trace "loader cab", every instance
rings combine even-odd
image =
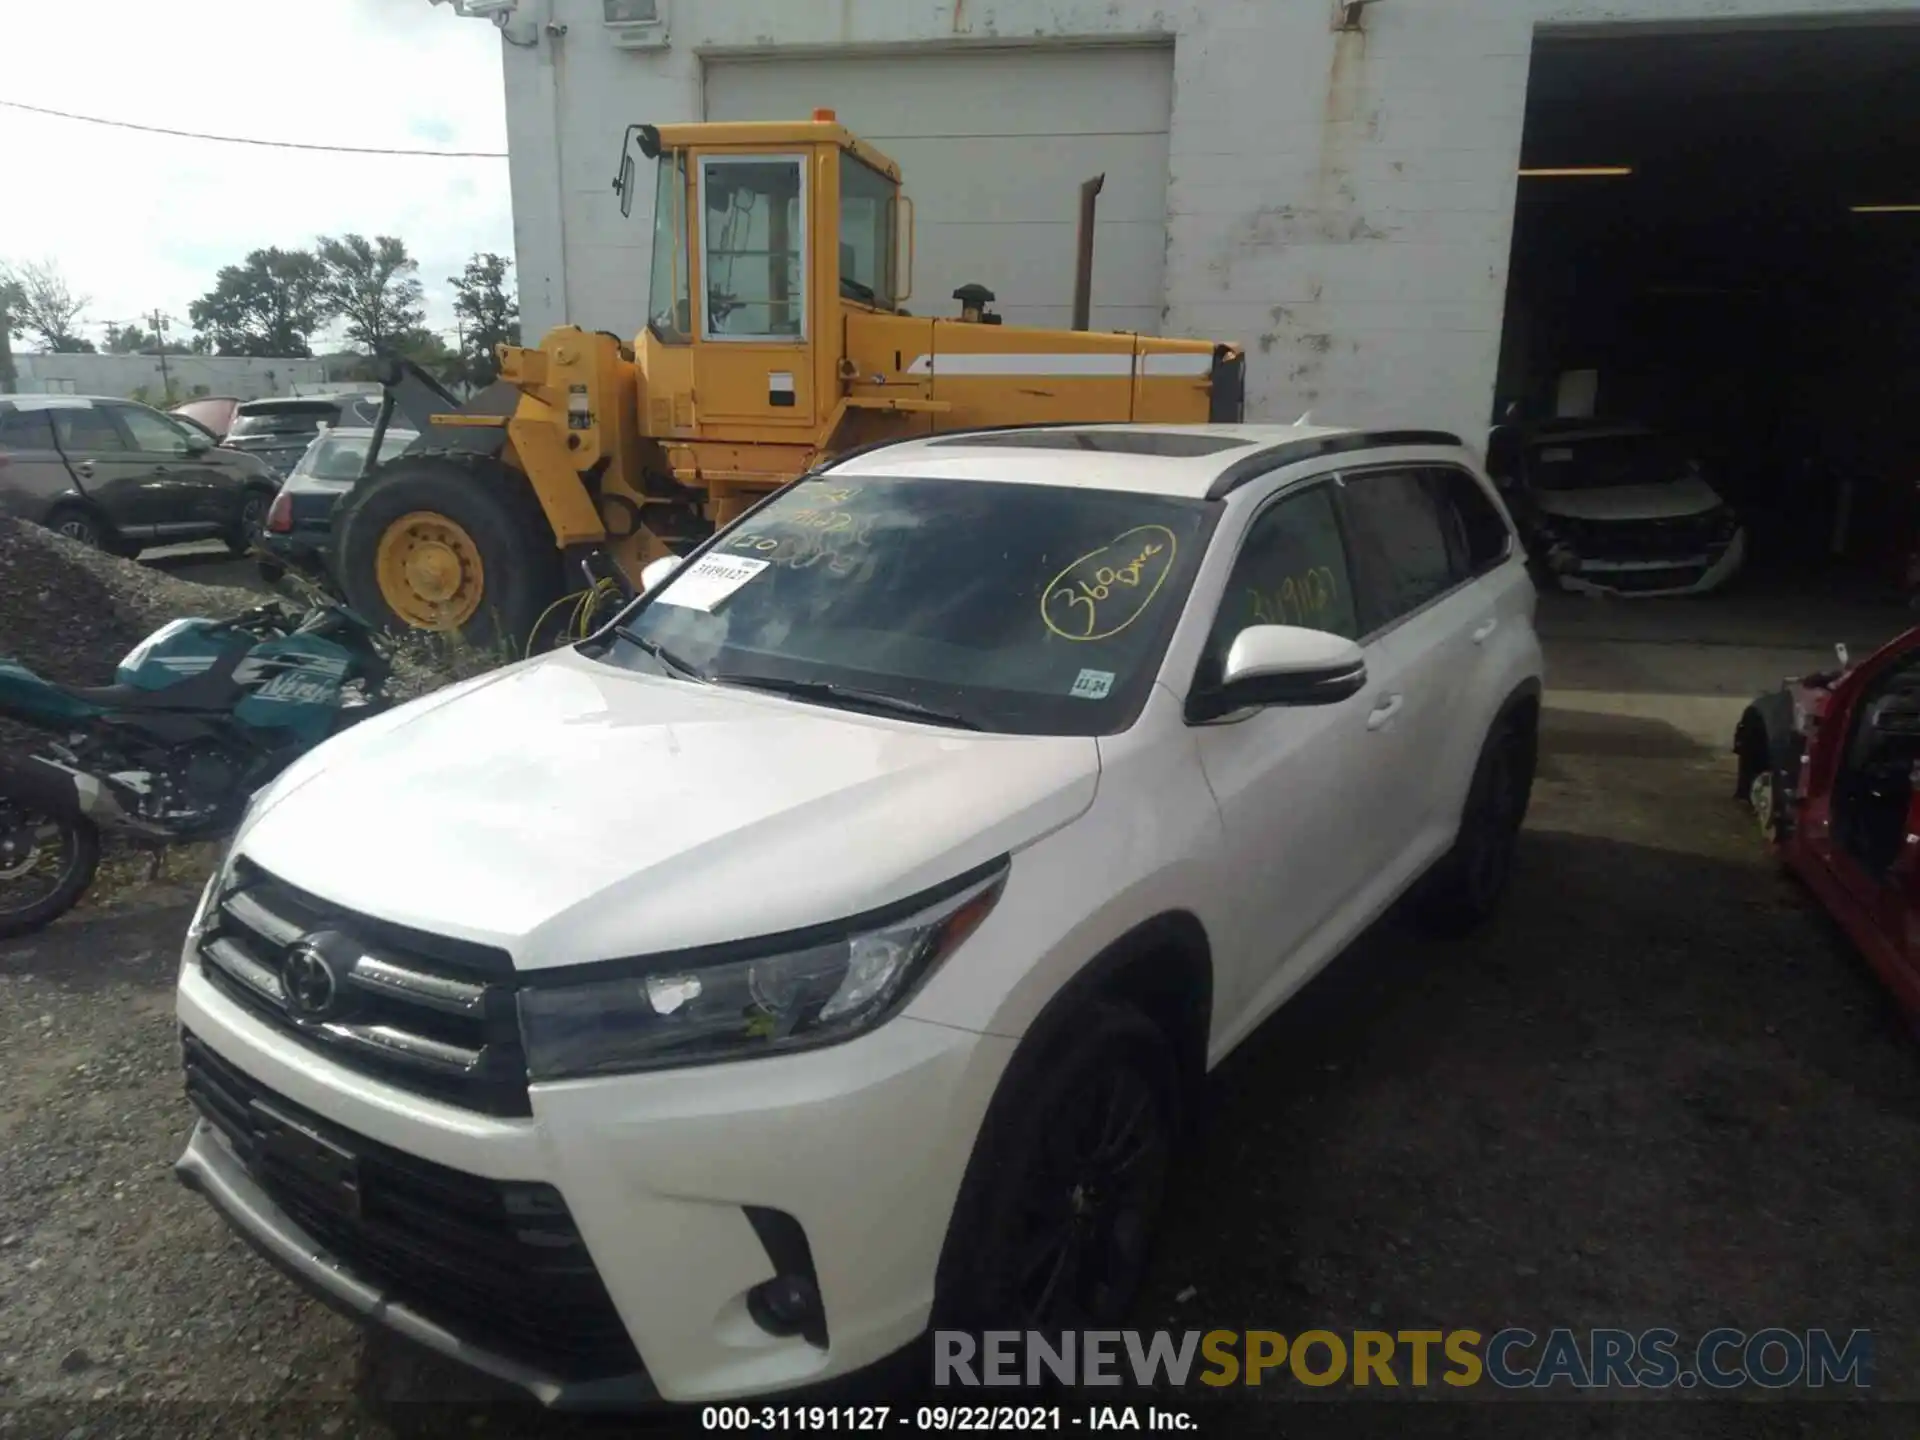
[[[851,135],[824,110],[805,123],[700,124],[630,130],[618,186],[626,210],[641,183],[632,164],[634,150],[654,161],[653,240],[647,327],[635,347],[647,402],[642,428],[661,439],[715,424],[763,430],[769,442],[798,431],[813,432],[839,397],[847,310],[895,312],[905,297],[900,249],[903,202],[898,166]]]

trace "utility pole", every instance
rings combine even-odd
[[[10,346],[10,329],[11,319],[4,291],[0,291],[0,394],[13,393],[15,381],[15,368]]]
[[[167,351],[164,327],[167,317],[156,308],[151,317],[158,347],[165,405],[169,407],[174,403],[174,397],[167,360]]]
[[[12,393],[15,387],[16,373],[11,349],[10,334],[11,319],[10,306],[14,298],[9,282],[0,276],[0,394]]]

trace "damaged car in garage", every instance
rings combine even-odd
[[[1746,558],[1747,534],[1739,516],[1707,479],[1702,466],[1674,437],[1642,424],[1559,420],[1535,425],[1498,427],[1488,441],[1488,466],[1526,535],[1530,551],[1566,590],[1597,595],[1650,596],[1703,594],[1723,587],[1740,571]]]

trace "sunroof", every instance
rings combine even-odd
[[[1076,430],[1016,431],[954,436],[932,441],[932,445],[1066,450],[1172,458],[1194,458],[1252,446],[1255,442],[1233,436],[1149,430]]]

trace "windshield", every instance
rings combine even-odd
[[[894,288],[896,192],[893,182],[851,154],[842,154],[840,252],[842,295],[883,308],[892,308],[895,302]]]
[[[316,441],[301,458],[293,473],[298,476],[333,480],[353,480],[358,479],[371,438],[370,434],[353,436],[329,436]],[[418,437],[417,432],[390,430],[383,439],[379,458],[383,463],[399,454]]]
[[[1054,486],[911,478],[803,480],[731,527],[633,611],[604,658],[634,668],[663,669],[654,651],[719,683],[830,684],[945,713],[969,727],[1025,734],[1106,734],[1125,728],[1138,715],[1214,522],[1214,508],[1203,501]]]
[[[1561,491],[1672,483],[1687,474],[1691,465],[1684,451],[1668,437],[1645,433],[1559,438],[1538,442],[1531,448],[1529,472],[1533,485],[1544,491]]]

